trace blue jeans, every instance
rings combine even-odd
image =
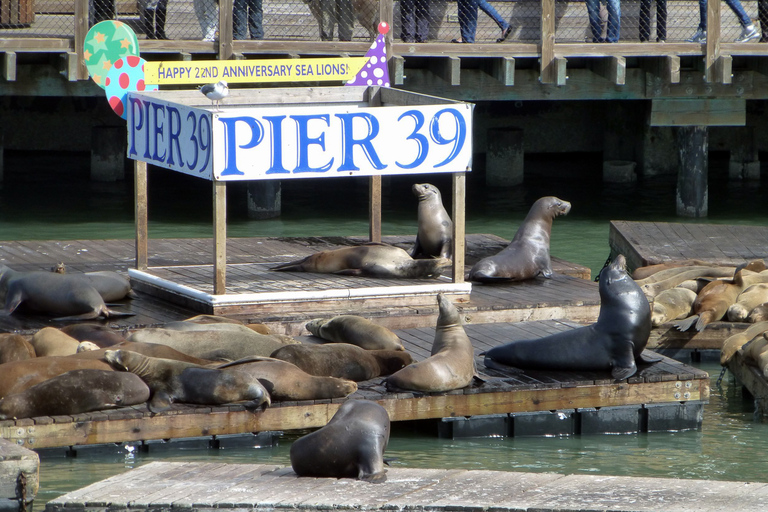
[[[738,18],[743,28],[752,23],[750,18],[746,13],[740,1],[738,0],[725,0],[725,2]],[[699,0],[700,14],[700,21],[699,28],[706,31],[707,25],[707,0]]]
[[[487,0],[478,0],[478,8],[481,10],[494,20],[494,21],[502,31],[506,30],[510,26],[489,3]]]
[[[262,0],[234,0],[233,7],[233,39],[248,39],[248,30],[250,27],[250,39],[263,39],[264,35],[262,22],[263,18]]]
[[[479,0],[457,0],[458,12],[458,18],[460,26],[460,30],[462,41],[466,43],[474,43],[477,24],[478,9],[479,5]]]
[[[430,5],[429,0],[400,0],[402,29],[401,27],[401,39],[405,42],[427,42],[429,36],[430,14]]]
[[[606,0],[608,13],[607,42],[618,42],[620,37],[620,0]],[[599,0],[586,0],[586,5],[588,13],[590,27],[593,37],[593,42],[597,42],[601,41],[601,27],[599,13]]]

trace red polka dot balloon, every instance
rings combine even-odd
[[[126,111],[127,113],[126,97],[129,91],[154,91],[158,90],[158,85],[145,85],[144,78],[144,68],[145,60],[137,56],[125,56],[116,61],[108,72],[105,81],[105,89],[107,98],[112,109],[123,118],[127,118]]]

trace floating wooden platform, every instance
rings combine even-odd
[[[636,375],[624,381],[614,381],[608,372],[502,372],[485,368],[480,352],[514,339],[534,338],[578,327],[575,322],[551,320],[519,323],[473,324],[464,326],[475,348],[478,371],[486,383],[446,393],[387,393],[381,378],[359,383],[359,389],[348,398],[375,400],[386,408],[392,421],[400,421],[497,415],[507,415],[501,424],[512,424],[511,429],[498,434],[519,434],[530,429],[530,414],[541,413],[555,419],[567,418],[568,422],[556,422],[562,435],[581,433],[581,424],[605,423],[603,432],[621,432],[647,430],[679,430],[701,427],[701,405],[709,398],[709,377],[707,373],[667,358],[658,363],[640,368]],[[277,402],[262,412],[252,413],[239,404],[205,408],[175,403],[169,411],[151,414],[144,405],[79,415],[0,421],[0,437],[32,449],[93,444],[128,442],[310,428],[325,425],[346,398],[340,399],[294,402]],[[407,349],[418,361],[429,356],[434,338],[434,326],[397,331]],[[452,436],[461,436],[459,430],[472,425],[450,425]],[[619,429],[603,415],[616,416],[623,426]],[[613,407],[628,407],[617,414]],[[669,417],[680,419],[669,424]]]
[[[712,512],[716,511],[751,512],[768,509],[768,484],[758,483],[630,477],[464,470],[389,468],[385,483],[375,484],[349,479],[298,478],[289,466],[176,462],[153,462],[59,497],[47,503],[46,512],[122,510],[253,510],[257,511],[290,510],[429,510],[437,512],[475,512],[479,510],[557,512],[590,511],[638,511]]]
[[[727,368],[755,399],[756,413],[762,415],[768,415],[768,381],[758,368],[748,363],[740,351],[737,351],[728,363]]]

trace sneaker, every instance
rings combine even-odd
[[[705,43],[706,41],[706,30],[704,30],[700,28],[698,28],[696,33],[690,38],[686,40],[687,42],[698,43]]]
[[[739,38],[736,39],[736,42],[747,42],[758,39],[761,37],[760,31],[756,28],[754,24],[751,24],[744,27]]]

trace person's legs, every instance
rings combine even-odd
[[[667,36],[666,26],[667,18],[667,0],[656,0],[657,26],[656,32],[657,36],[657,41],[665,41]]]
[[[214,0],[193,0],[193,4],[194,10],[200,24],[204,41],[215,41],[216,23],[216,11],[214,3]]]
[[[430,4],[429,0],[415,0],[415,4],[414,8],[415,12],[415,20],[414,24],[415,30],[415,42],[425,42],[429,39],[430,19]]]
[[[415,14],[415,2],[418,0],[401,0],[400,4],[401,18],[401,39],[405,42],[414,42],[415,40],[416,21]]]
[[[155,17],[154,34],[156,39],[168,39],[164,29],[165,25],[167,10],[167,6],[168,0],[159,0],[157,7],[155,11]]]
[[[750,17],[746,13],[740,1],[741,0],[725,0],[725,2],[738,18],[742,27],[746,27],[752,23]]]
[[[652,0],[641,0],[640,4],[639,13],[639,41],[648,41],[650,38],[650,28],[651,24],[650,13],[650,5]]]
[[[249,19],[250,39],[264,39],[263,22],[263,17],[262,0],[249,0]]]
[[[248,9],[247,0],[233,0],[233,38],[237,40],[247,39],[247,25]]]
[[[487,0],[478,0],[478,8],[494,20],[494,21],[503,32],[509,25],[494,8]]]
[[[478,0],[458,0],[458,15],[461,33],[462,41],[466,43],[474,43],[477,23]]]
[[[592,42],[601,42],[601,26],[599,12],[600,9],[599,4],[599,0],[586,0],[586,6],[588,14],[590,28],[593,38]]]
[[[607,41],[610,42],[618,42],[620,38],[620,0],[607,0],[606,3],[608,14]]]
[[[354,14],[351,2],[350,0],[337,0],[336,5],[336,11],[339,41],[351,41],[353,33],[354,19]]]

